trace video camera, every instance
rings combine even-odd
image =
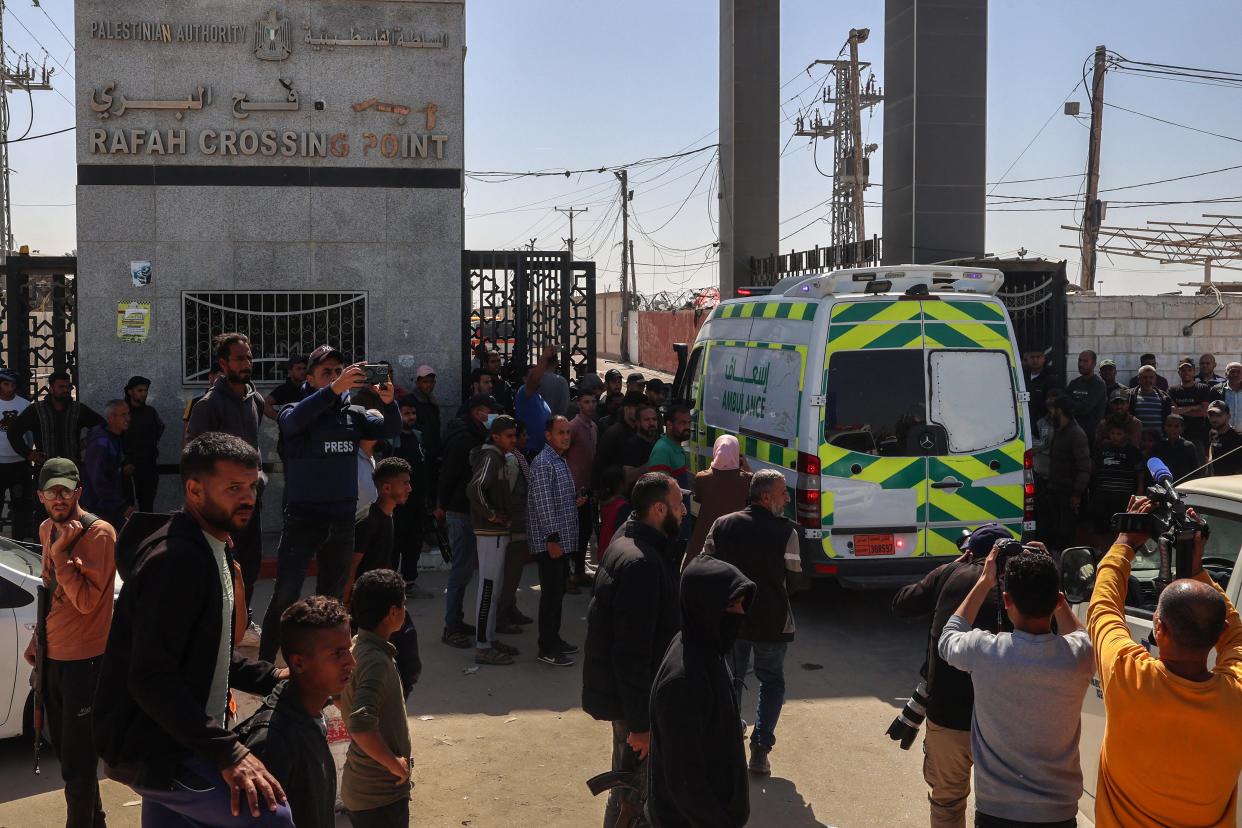
[[[1119,533],[1132,532],[1147,534],[1158,540],[1160,555],[1160,572],[1155,581],[1158,592],[1178,577],[1187,577],[1192,574],[1194,539],[1196,532],[1208,537],[1210,528],[1203,518],[1193,519],[1187,514],[1189,508],[1175,488],[1172,475],[1165,463],[1157,458],[1151,458],[1146,464],[1153,481],[1146,493],[1154,508],[1148,513],[1114,513],[1111,522],[1113,530]]]

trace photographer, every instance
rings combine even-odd
[[[1205,534],[1198,530],[1194,536],[1189,576],[1174,581],[1161,592],[1153,620],[1152,636],[1159,650],[1158,658],[1134,641],[1127,626],[1124,603],[1135,551],[1150,539],[1146,532],[1122,532],[1098,567],[1087,623],[1096,654],[1107,719],[1100,759],[1095,818],[1097,826],[1234,825],[1238,777],[1242,767],[1242,624],[1234,607],[1202,567]],[[1146,514],[1154,510],[1151,500],[1135,497],[1127,511]],[[1214,667],[1207,667],[1212,647],[1218,651]],[[1187,510],[1188,519],[1199,520],[1192,510]]]
[[[917,583],[903,588],[894,598],[893,610],[900,618],[933,614],[923,671],[928,699],[926,706],[927,730],[924,745],[924,777],[929,787],[930,823],[934,828],[964,828],[972,762],[970,735],[973,706],[973,688],[969,674],[952,667],[939,655],[938,642],[946,624],[977,582],[984,560],[997,541],[1011,539],[1012,535],[1000,525],[989,524],[974,531],[965,542],[963,556],[934,570]],[[977,628],[998,632],[998,609],[993,593],[985,597],[976,619]]]
[[[976,828],[1011,828],[1018,825],[1074,826],[1083,788],[1079,752],[1081,701],[1094,671],[1091,643],[1061,594],[1056,564],[1041,545],[1009,555],[1002,540],[991,550],[974,587],[944,628],[937,650],[950,665],[969,673],[976,694],[971,739],[976,785]],[[971,628],[985,600],[996,593],[999,559],[1003,559],[1003,602],[1015,632],[995,634]],[[1054,617],[1059,635],[1051,630]]]

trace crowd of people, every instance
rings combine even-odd
[[[1242,384],[1242,362],[1229,362],[1222,377],[1216,373],[1217,362],[1212,353],[1180,360],[1175,384],[1160,375],[1154,354],[1142,354],[1139,369],[1124,386],[1118,379],[1115,360],[1098,361],[1095,351],[1082,351],[1077,358],[1077,376],[1066,383],[1046,361],[1045,350],[1035,349],[1022,354],[1032,432],[1037,518],[1043,540],[1057,550],[1082,540],[1106,544],[1111,515],[1123,510],[1130,496],[1143,493],[1150,482],[1145,462],[1156,457],[1169,467],[1175,482],[1202,476],[1242,474]]]

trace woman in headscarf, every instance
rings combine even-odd
[[[722,435],[716,439],[713,448],[713,457],[710,468],[696,475],[693,482],[693,498],[699,505],[694,532],[688,544],[683,567],[701,551],[710,528],[718,517],[746,508],[751,474],[741,454],[737,438],[731,435]]]

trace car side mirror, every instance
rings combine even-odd
[[[1070,604],[1084,603],[1090,599],[1094,586],[1098,561],[1098,554],[1090,547],[1079,546],[1068,548],[1062,551],[1060,567],[1062,588]]]

